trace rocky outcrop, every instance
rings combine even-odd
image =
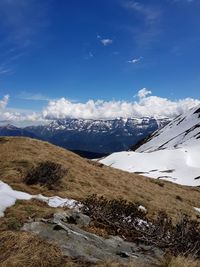
[[[88,262],[93,263],[109,261],[127,263],[136,261],[142,264],[157,264],[162,258],[164,253],[159,249],[155,247],[127,242],[116,236],[111,236],[107,239],[81,229],[82,226],[88,226],[90,222],[90,218],[88,216],[72,210],[67,212],[55,213],[53,218],[48,220],[40,219],[26,223],[23,227],[22,230],[34,233],[44,240],[55,244],[61,248],[63,255]]]

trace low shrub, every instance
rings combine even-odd
[[[28,172],[25,178],[24,177],[24,182],[28,185],[33,185],[38,184],[42,185],[47,186],[48,189],[54,189],[58,186],[59,186],[61,180],[64,175],[66,174],[67,170],[63,169],[61,165],[50,161],[46,161],[38,164],[38,166],[31,168]]]
[[[183,215],[177,223],[173,225],[172,219],[164,212],[159,213],[156,219],[152,220],[149,220],[146,215],[138,209],[139,205],[121,199],[119,200],[108,200],[103,197],[97,197],[96,195],[92,195],[83,201],[83,212],[91,217],[95,227],[106,229],[107,233],[113,235],[118,235],[130,242],[140,242],[149,245],[153,245],[175,256],[193,256],[196,258],[200,259],[200,226],[198,222],[185,215]]]

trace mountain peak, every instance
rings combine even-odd
[[[170,149],[179,148],[187,146],[191,146],[199,143],[200,133],[200,104],[187,112],[177,117],[172,121],[164,127],[162,129],[158,130],[147,139],[146,142],[137,149],[137,152],[147,152],[159,150],[164,149]]]

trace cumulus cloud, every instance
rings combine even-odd
[[[200,104],[200,101],[195,99],[189,98],[182,99],[173,101],[169,99],[150,95],[151,91],[144,88],[137,93],[138,100],[132,102],[122,101],[114,101],[90,100],[85,103],[74,103],[64,98],[54,101],[50,101],[47,106],[43,111],[43,117],[46,119],[60,119],[71,118],[94,119],[113,119],[119,117],[129,118],[130,117],[139,117],[148,116],[160,118],[163,117],[167,117],[172,118],[188,110],[196,105]]]
[[[134,64],[139,63],[142,59],[142,57],[138,57],[140,58],[135,58],[131,60],[128,61],[128,63]]]
[[[35,121],[39,120],[39,121],[43,120],[41,116],[42,115],[35,112],[31,112],[19,110],[8,108],[7,107],[9,100],[9,95],[5,95],[0,102],[0,121],[16,122],[19,121]]]
[[[139,98],[140,99],[145,98],[147,96],[152,94],[153,93],[149,90],[145,88],[144,88],[140,90],[139,90],[137,94],[137,95]]]
[[[173,118],[178,115],[199,104],[200,104],[200,100],[191,98],[187,98],[176,100],[172,100],[152,95],[151,91],[145,88],[143,88],[136,93],[135,101],[117,101],[89,100],[84,103],[76,103],[64,98],[49,101],[42,111],[37,113],[23,110],[9,109],[7,107],[9,96],[4,96],[2,100],[0,100],[0,121],[20,122],[24,125],[24,121],[29,121],[29,124],[41,123],[45,123],[50,120],[73,118],[88,119],[113,119],[121,117],[126,118],[133,118],[150,117],[161,118],[166,117]]]

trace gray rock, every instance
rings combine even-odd
[[[56,223],[61,221],[70,224],[74,224],[80,226],[80,227],[87,226],[89,225],[91,220],[89,216],[83,214],[78,211],[74,210],[69,210],[65,212],[59,212],[54,214],[54,222]]]
[[[110,261],[122,263],[136,262],[143,264],[158,264],[162,258],[164,253],[156,247],[148,246],[140,246],[133,243],[127,242],[120,238],[111,236],[109,239],[107,239],[85,231],[79,228],[78,225],[86,225],[89,223],[89,219],[85,217],[81,213],[77,214],[72,212],[72,214],[67,211],[66,213],[56,213],[53,218],[47,221],[41,220],[27,223],[23,226],[22,230],[30,232],[40,236],[40,238],[49,242],[54,243],[60,247],[64,255],[92,263]],[[77,223],[71,223],[70,225],[68,218],[72,215]],[[78,219],[75,217],[79,215]]]

